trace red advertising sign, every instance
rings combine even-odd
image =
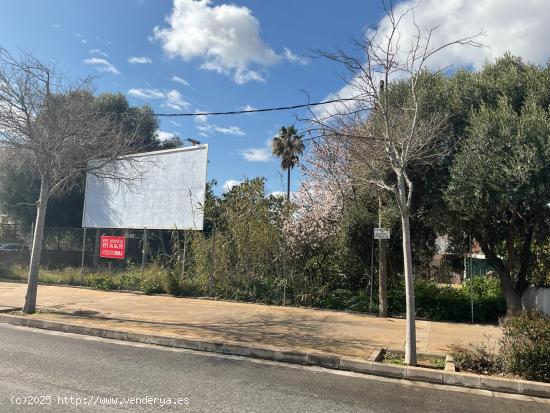
[[[125,237],[121,236],[101,236],[100,249],[100,257],[104,258],[121,259],[125,259]]]

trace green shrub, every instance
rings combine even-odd
[[[91,274],[86,277],[85,281],[85,285],[92,288],[97,289],[106,290],[110,290],[114,288],[114,284],[111,275],[105,274]]]
[[[182,289],[181,281],[180,277],[176,273],[167,271],[162,271],[163,285],[164,291],[169,294],[176,295],[181,295]]]
[[[528,380],[535,380],[539,381],[550,382],[550,318],[546,317],[541,313],[534,311],[524,311],[515,315],[504,318],[501,323],[503,334],[501,341],[500,355],[502,362],[503,370],[508,373],[514,374]]]
[[[466,282],[463,288],[442,287],[431,281],[415,280],[415,294],[416,316],[437,321],[471,321],[471,302],[473,297],[474,313],[474,322],[495,322],[506,312],[506,306],[504,298],[501,292],[498,279],[487,277],[477,277]],[[405,313],[405,293],[404,286],[402,281],[388,291],[389,310],[392,315],[401,315]]]
[[[193,278],[184,278],[181,283],[181,295],[189,297],[198,297],[203,295],[203,292],[201,284],[197,279]]]
[[[8,279],[13,280],[20,280],[21,276],[19,272],[16,271],[19,269],[17,266],[14,266],[10,267],[4,264],[0,263],[0,278]]]
[[[539,312],[531,311],[524,311],[501,320],[501,327],[503,331],[503,336],[499,344],[498,352],[490,349],[486,346],[477,346],[473,350],[457,349],[453,352],[455,366],[462,370],[486,374],[497,374],[502,373],[521,377],[522,379],[550,382],[550,319]]]
[[[497,298],[502,297],[500,286],[500,282],[498,278],[491,276],[476,276],[468,279],[464,281],[463,286],[463,292],[469,296],[473,295],[474,297],[483,298]]]
[[[438,287],[434,282],[428,281],[417,281],[415,284],[416,311],[418,316],[434,320],[464,321],[470,317],[470,312],[468,302],[459,289],[455,289],[451,287]]]
[[[127,271],[121,272],[119,276],[120,284],[120,288],[123,289],[133,291],[141,291],[141,282],[142,278],[141,273],[141,269],[131,266]]]
[[[473,349],[455,348],[452,353],[454,360],[454,364],[459,371],[465,371],[484,374],[491,374],[498,373],[501,369],[500,359],[496,353],[486,345],[481,344],[473,347]]]
[[[143,293],[148,294],[166,293],[165,284],[166,272],[161,268],[157,265],[151,265],[153,266],[146,267],[143,272],[140,283],[140,289]]]
[[[369,298],[367,293],[363,291],[357,292],[341,289],[337,289],[328,292],[321,298],[319,303],[322,308],[341,310],[361,311],[365,312],[369,311]],[[376,311],[378,305],[375,301],[374,292],[373,295],[373,302],[372,311]]]

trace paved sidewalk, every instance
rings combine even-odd
[[[275,349],[290,349],[307,352],[321,352],[353,357],[366,358],[376,346],[394,349],[404,349],[405,331],[405,320],[309,309],[160,296],[148,296],[130,293],[107,292],[78,288],[40,285],[38,292],[38,306],[40,312],[32,317],[69,323],[165,336],[182,337],[198,340],[240,343]],[[494,343],[500,336],[500,331],[496,326],[422,321],[417,321],[417,344],[419,352],[445,354],[452,345],[468,346],[473,343],[485,342]],[[0,282],[0,307],[22,307],[26,290],[26,284]]]

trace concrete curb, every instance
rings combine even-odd
[[[249,346],[245,344],[195,340],[177,337],[160,336],[56,322],[0,313],[0,323],[4,323],[70,333],[172,347],[250,357],[296,364],[309,365],[354,372],[425,382],[532,396],[550,398],[550,383],[536,382],[478,375],[474,374],[455,372],[451,360],[447,359],[446,368],[442,370],[387,364],[380,362],[383,349],[376,349],[372,351],[367,360],[320,353],[308,353],[291,350],[278,350]]]

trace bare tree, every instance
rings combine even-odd
[[[140,124],[138,120],[135,132],[128,132],[114,116],[107,113],[101,113],[94,104],[94,97],[89,87],[89,80],[73,83],[56,74],[54,67],[43,63],[28,54],[16,58],[4,49],[0,49],[0,147],[6,150],[24,153],[31,157],[40,175],[40,191],[36,206],[36,222],[32,245],[27,291],[23,312],[34,313],[36,308],[37,286],[41,255],[44,224],[48,202],[52,196],[57,196],[71,189],[79,177],[86,173],[99,174],[122,181],[136,179],[137,175],[133,177],[121,176],[113,161],[132,152],[132,147],[139,134]],[[126,159],[132,163],[131,157]]]
[[[386,26],[384,32],[369,31],[364,40],[354,42],[361,52],[361,57],[355,57],[341,50],[334,52],[319,51],[320,55],[343,65],[351,75],[346,86],[347,96],[343,96],[333,109],[321,114],[311,111],[311,130],[321,134],[341,137],[350,152],[351,164],[356,182],[361,182],[365,185],[375,185],[394,194],[400,213],[402,230],[407,321],[405,362],[409,365],[416,365],[416,346],[414,280],[412,261],[410,222],[413,183],[409,176],[410,167],[414,164],[431,164],[447,150],[440,138],[446,126],[446,115],[426,110],[430,96],[418,84],[431,58],[444,49],[457,45],[482,46],[476,39],[482,33],[433,46],[432,37],[437,28],[421,29],[414,20],[414,12],[410,9],[397,14],[390,2],[383,2]],[[401,28],[406,18],[412,21],[413,32],[404,45]]]

